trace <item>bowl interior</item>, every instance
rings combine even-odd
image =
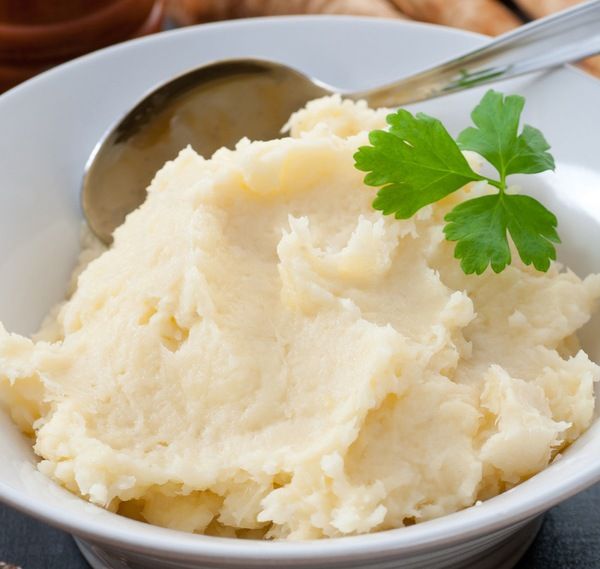
[[[79,249],[79,234],[82,222],[78,194],[85,161],[102,132],[138,99],[148,88],[182,71],[218,58],[241,56],[261,57],[285,62],[340,88],[359,89],[383,83],[483,43],[480,36],[431,26],[364,19],[338,18],[286,18],[203,26],[139,40],[95,53],[49,72],[0,97],[0,320],[10,332],[32,333],[51,306],[62,298]],[[559,214],[562,241],[558,258],[582,276],[600,269],[600,172],[597,165],[600,131],[589,126],[600,124],[600,83],[576,71],[563,68],[548,74],[511,81],[497,88],[506,92],[519,92],[527,97],[525,121],[540,128],[551,142],[558,165],[557,172],[518,181]],[[143,531],[148,538],[180,547],[194,539],[203,543],[214,539],[176,534],[115,516],[77,499],[37,473],[30,441],[21,435],[4,412],[0,410],[0,455],[9,467],[0,469],[0,498],[62,525],[87,533],[97,531],[96,521],[124,535]],[[520,518],[585,486],[599,476],[600,470],[594,463],[600,451],[600,425],[599,421],[549,469],[517,488],[478,507],[450,516],[474,530],[503,516]],[[482,89],[418,105],[421,109],[444,120],[455,133],[466,125],[470,110],[482,95]],[[581,333],[583,346],[593,359],[600,362],[600,316],[596,315]],[[429,535],[449,525],[446,518],[394,532],[396,543]],[[349,539],[376,542],[381,535]]]

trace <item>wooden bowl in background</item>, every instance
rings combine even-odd
[[[0,0],[0,91],[5,90],[47,68],[83,54],[119,42],[158,31],[162,24],[164,0],[63,0],[59,2],[49,2],[45,0]]]

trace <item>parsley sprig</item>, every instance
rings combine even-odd
[[[526,99],[517,95],[506,96],[490,89],[471,113],[474,126],[465,129],[455,142],[440,121],[422,113],[413,115],[403,108],[387,116],[389,130],[373,130],[369,136],[370,146],[360,147],[354,157],[356,168],[367,173],[364,183],[380,188],[373,204],[374,208],[399,219],[408,219],[426,205],[436,202],[471,182],[484,181],[497,189],[497,193],[463,201],[446,215],[444,231],[447,240],[456,242],[455,254],[466,274],[482,274],[489,265],[496,274],[511,263],[510,236],[523,262],[541,271],[547,271],[556,254],[554,244],[561,242],[556,230],[557,222],[556,216],[531,196],[507,194],[507,176],[514,174],[532,174],[555,169],[554,159],[548,151],[550,147],[539,130],[526,124],[519,134],[519,122]],[[498,171],[498,179],[484,176],[472,170],[461,150],[472,150],[484,158]]]

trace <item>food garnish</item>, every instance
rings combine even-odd
[[[447,240],[456,242],[455,254],[466,274],[482,274],[489,265],[497,274],[511,263],[510,237],[523,263],[545,273],[556,256],[555,243],[560,243],[556,216],[533,197],[508,192],[507,177],[513,174],[533,174],[556,168],[549,146],[540,130],[525,124],[519,133],[520,118],[525,102],[524,96],[508,95],[490,89],[471,113],[474,126],[466,127],[455,141],[440,121],[423,113],[412,114],[403,108],[387,116],[388,130],[375,130],[369,133],[370,145],[361,147],[354,156],[356,168],[367,173],[365,183],[380,189],[373,203],[374,208],[399,219],[408,219],[425,206],[437,202],[471,182],[486,181],[497,192],[463,201],[446,214],[444,232]],[[473,151],[483,157],[497,172],[497,177],[491,178],[474,171],[463,154],[463,150]]]

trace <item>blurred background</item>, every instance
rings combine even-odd
[[[227,19],[296,14],[342,14],[416,20],[465,29],[494,36],[515,28],[530,20],[544,16],[579,3],[583,0],[0,0],[0,91],[4,91],[33,75],[60,63],[111,44],[172,28]],[[580,67],[600,78],[600,55],[580,63]]]

